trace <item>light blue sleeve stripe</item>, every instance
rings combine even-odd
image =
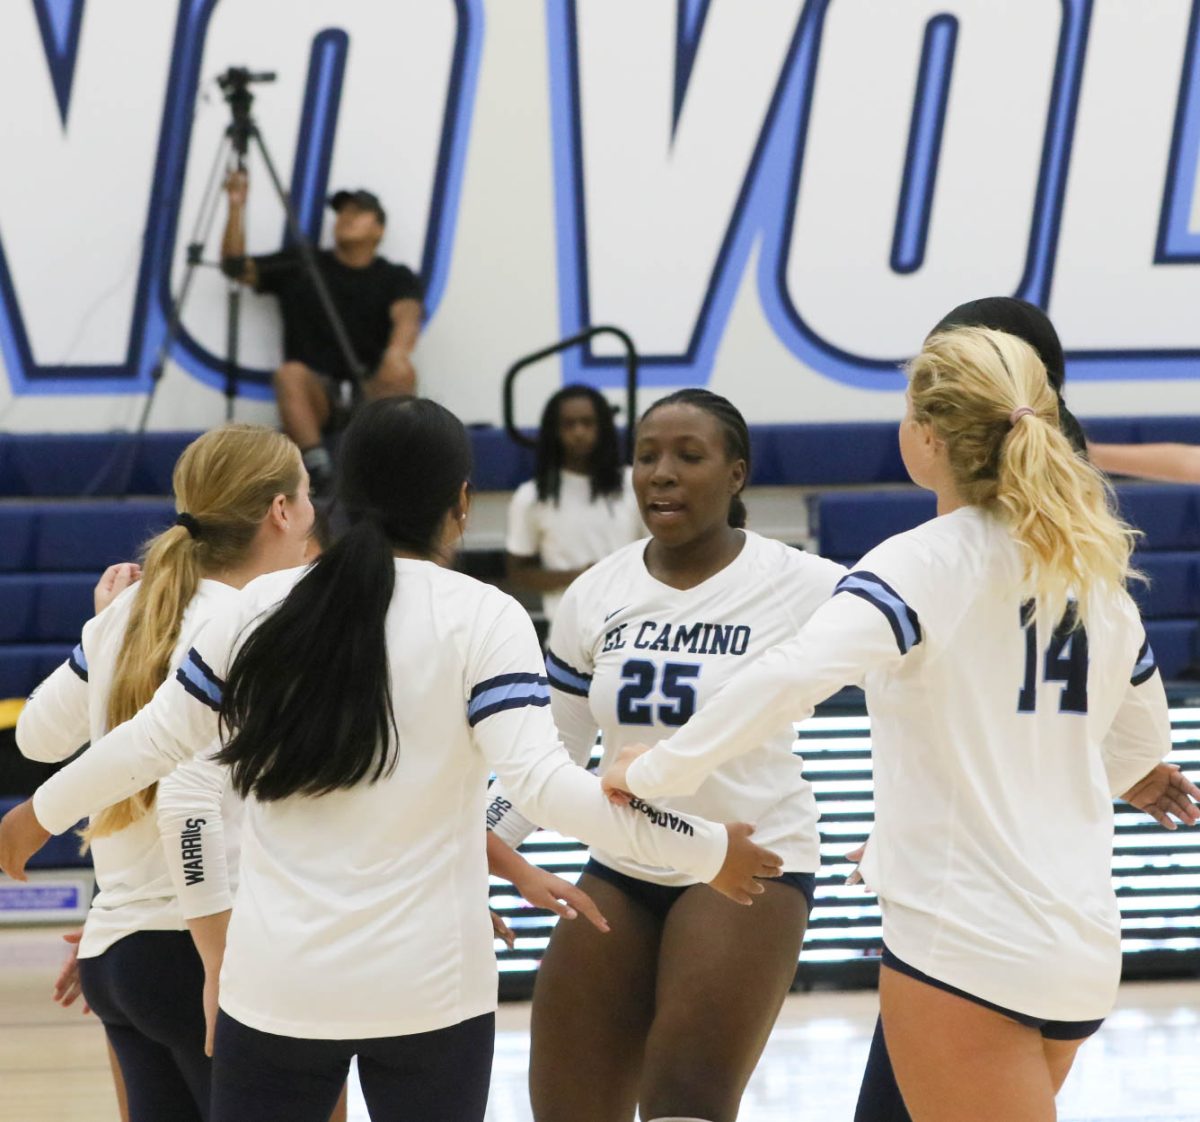
[[[185,678],[193,686],[210,699],[218,708],[222,703],[222,691],[219,685],[211,680],[190,658],[185,659],[179,670],[179,674]]]
[[[864,578],[852,572],[842,579],[839,586],[845,590],[855,589],[865,594],[894,619],[904,638],[904,650],[909,650],[919,642],[919,634],[913,625],[909,616],[910,609],[902,599],[876,581]]]
[[[590,691],[591,679],[575,672],[549,652],[546,661],[547,674],[552,683],[578,691],[586,695]]]
[[[85,653],[81,642],[73,650],[71,656],[80,668],[86,673],[88,670],[88,665]]]
[[[480,712],[498,705],[523,701],[532,702],[549,700],[549,691],[545,682],[518,682],[494,687],[481,692],[471,699],[467,709],[468,720],[473,721]]]

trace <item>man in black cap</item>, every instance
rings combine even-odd
[[[342,423],[356,402],[355,380],[297,247],[262,256],[245,256],[244,217],[248,183],[245,172],[234,172],[228,180],[229,215],[222,244],[223,270],[230,276],[278,299],[284,323],[283,361],[272,378],[284,431],[299,445],[316,494],[328,489],[332,476],[332,463],[321,434]],[[315,260],[365,376],[364,390],[368,399],[416,392],[416,375],[411,358],[421,324],[423,288],[420,280],[408,267],[390,262],[377,253],[387,218],[376,194],[361,189],[337,191],[328,202],[336,214],[333,249],[315,251]]]

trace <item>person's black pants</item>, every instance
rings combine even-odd
[[[125,936],[97,957],[78,960],[83,997],[103,1024],[119,1063],[127,1091],[131,1122],[204,1122],[208,1119],[212,1063],[204,1054],[205,1027],[202,1004],[204,969],[188,931],[144,931]]]
[[[495,1016],[489,1013],[437,1031],[391,1037],[344,1040],[301,1039],[262,1032],[245,1026],[221,1010],[216,1027],[212,1122],[326,1122],[346,1081],[351,1059],[357,1055],[359,1079],[371,1118],[377,1122],[482,1122],[486,1108],[494,1048]]]

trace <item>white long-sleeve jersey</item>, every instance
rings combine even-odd
[[[1085,630],[1069,631],[1048,619],[1027,627],[1019,548],[1001,523],[976,508],[964,508],[883,543],[863,559],[801,632],[737,677],[682,730],[631,765],[629,789],[647,799],[695,791],[713,769],[753,749],[780,720],[803,719],[820,700],[863,675],[872,722],[876,821],[860,871],[882,902],[884,942],[901,960],[966,992],[1030,1016],[1071,1021],[1103,1018],[1112,1007],[1120,970],[1120,918],[1111,881],[1112,797],[1128,789],[1165,757],[1171,743],[1166,698],[1136,607],[1125,593],[1091,599]]]
[[[611,806],[593,776],[574,765],[560,744],[551,718],[541,653],[531,622],[517,603],[495,589],[427,562],[397,559],[394,597],[385,623],[399,752],[395,770],[379,780],[318,797],[294,797],[268,803],[247,800],[240,875],[221,978],[221,1005],[232,1017],[257,1030],[305,1038],[353,1038],[418,1033],[448,1026],[496,1008],[496,964],[487,909],[488,879],[484,833],[480,828],[490,770],[502,777],[514,802],[532,818],[653,864],[677,867],[698,879],[711,880],[725,860],[725,829],[696,818]],[[62,830],[84,811],[116,801],[206,748],[215,736],[223,683],[240,637],[289,592],[300,571],[263,576],[247,586],[231,609],[205,627],[178,671],[140,713],[42,786],[34,797],[35,814],[47,830]]]
[[[653,742],[679,728],[697,710],[702,711],[725,683],[797,631],[830,596],[844,568],[748,531],[742,550],[726,568],[694,588],[679,591],[653,578],[644,564],[645,540],[624,548],[579,577],[568,589],[553,625],[547,662],[554,717],[568,750],[580,764],[588,761],[600,730],[603,748],[600,775],[625,744]],[[796,736],[791,721],[784,717],[763,726],[752,751],[722,766],[686,795],[659,801],[662,808],[722,821],[745,821],[756,825],[755,840],[783,856],[785,871],[814,872],[819,864],[816,802],[795,750]],[[536,827],[513,810],[502,782],[495,787],[488,815],[489,828],[511,845],[517,845]],[[659,884],[686,885],[695,881],[677,871],[634,861],[603,848],[593,848],[596,859],[627,874]]]
[[[155,808],[124,829],[92,841],[91,849],[98,890],[88,914],[79,950],[80,957],[97,957],[120,939],[136,931],[184,929],[184,919],[228,908],[231,899],[225,859],[225,836],[235,838],[239,804],[226,789],[223,769],[199,762],[160,781]],[[66,759],[89,741],[96,742],[108,731],[107,710],[115,669],[137,592],[136,586],[126,590],[104,611],[84,625],[81,641],[69,658],[40,685],[21,712],[17,728],[17,746],[28,758],[51,762]],[[185,613],[171,665],[175,669],[210,616],[237,596],[236,590],[219,582],[203,579]]]

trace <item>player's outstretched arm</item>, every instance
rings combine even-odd
[[[1088,444],[1089,457],[1096,466],[1107,473],[1173,482],[1192,483],[1200,482],[1200,447],[1176,443],[1166,443],[1131,445]]]
[[[759,661],[738,673],[695,714],[680,731],[627,765],[622,787],[633,795],[646,799],[692,795],[720,765],[759,746],[782,726],[807,719],[815,705],[848,683],[859,682],[868,671],[897,663],[919,639],[901,646],[884,613],[855,595],[838,595],[820,607],[796,636],[768,651]],[[620,787],[613,775],[609,788]]]

